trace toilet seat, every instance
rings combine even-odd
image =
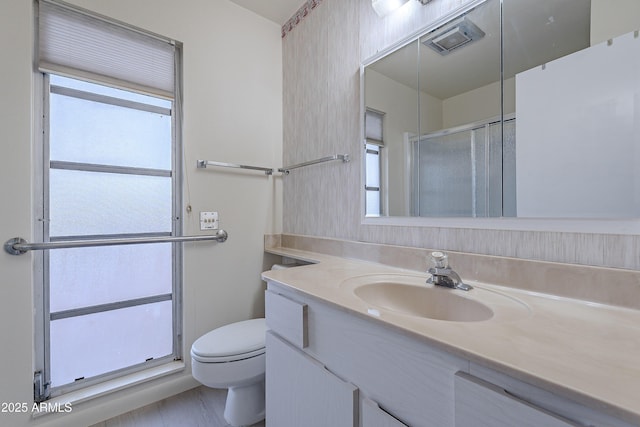
[[[193,350],[191,353],[192,359],[202,363],[219,363],[232,362],[246,359],[262,355],[265,353],[265,348],[254,351],[237,355],[224,356],[220,357],[205,357],[194,354]]]
[[[264,354],[265,350],[265,342],[266,326],[264,318],[248,320],[226,325],[209,332],[196,340],[193,344],[191,350],[191,356],[197,361],[205,363],[221,363],[246,359]]]

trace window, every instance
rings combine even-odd
[[[39,4],[39,73],[43,86],[41,164],[36,181],[36,194],[40,194],[37,229],[44,241],[92,240],[110,238],[122,239],[181,234],[180,208],[181,204],[181,153],[179,133],[179,99],[175,75],[179,67],[179,45],[73,9],[63,4],[41,0]],[[35,255],[37,284],[35,305],[38,327],[36,331],[34,397],[38,401],[98,382],[181,358],[181,248],[179,244],[155,243],[48,250]],[[73,38],[81,38],[84,44],[79,56],[70,51]],[[148,57],[154,62],[152,73],[137,72],[150,65],[144,62]],[[118,62],[126,62],[130,72],[122,74]],[[164,70],[171,76],[151,77],[159,70]],[[87,32],[92,33],[92,42],[86,41]]]
[[[383,121],[384,113],[367,108],[365,115],[365,168],[366,172],[365,179],[365,208],[366,216],[381,216],[383,211],[382,207],[383,205],[381,184],[382,168],[382,151],[384,146],[383,133]]]

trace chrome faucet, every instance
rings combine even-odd
[[[442,252],[431,252],[431,260],[435,267],[430,267],[427,272],[432,276],[427,279],[427,283],[445,287],[467,291],[471,290],[472,286],[465,284],[457,273],[451,269],[448,263],[448,256]]]

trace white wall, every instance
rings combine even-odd
[[[447,99],[443,101],[443,128],[448,128],[476,122],[500,116],[501,112],[501,97],[500,82],[490,84]],[[515,78],[504,80],[504,113],[507,114],[515,112]]]
[[[640,93],[637,71],[640,67],[640,42],[631,33],[615,38],[611,46],[601,43],[548,63],[544,70],[538,66],[517,75],[518,111],[516,138],[518,146],[516,156],[517,194],[517,211],[519,216],[527,217],[614,218],[636,218],[640,216],[640,198],[638,194],[639,175],[637,166],[640,156],[636,147],[640,138],[640,120],[637,105]]]
[[[591,46],[629,32],[640,29],[640,2],[637,0],[616,0],[613,2],[610,0],[591,0]]]
[[[278,167],[282,161],[282,58],[280,27],[225,0],[70,0],[74,4],[184,42],[184,123],[183,132],[186,162],[185,203],[192,206],[193,212],[185,217],[185,234],[199,234],[198,211],[219,210],[221,226],[229,231],[229,239],[225,244],[205,243],[185,244],[184,335],[186,362],[189,363],[189,346],[198,335],[224,323],[263,315],[263,285],[258,274],[271,262],[263,256],[263,234],[281,232],[282,205],[281,178],[248,171],[195,170],[196,159],[206,159]],[[18,235],[31,241],[32,74],[32,6],[29,0],[3,0],[0,29],[3,77],[0,81],[0,130],[1,134],[0,171],[1,205],[0,237],[4,240]],[[32,276],[31,255],[11,256],[2,251],[0,258],[2,277],[0,288],[0,338],[3,350],[0,359],[0,402],[32,402],[32,365]],[[70,415],[48,415],[32,421],[30,414],[0,414],[0,424],[15,427],[35,425],[88,425],[194,386],[189,367],[184,373],[76,406]]]

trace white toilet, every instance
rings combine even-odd
[[[264,318],[258,318],[239,322],[223,326],[207,333],[194,342],[191,349],[192,367],[192,374],[195,379],[206,386],[214,388],[228,388],[227,397],[224,414],[226,421],[233,426],[246,426],[259,422],[265,418],[265,339],[266,327]]]

